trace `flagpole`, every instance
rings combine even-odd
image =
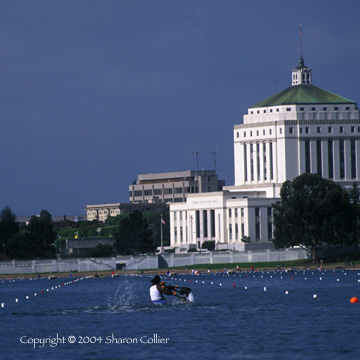
[[[162,213],[161,216],[161,254],[162,256],[164,251],[163,242],[163,224]]]

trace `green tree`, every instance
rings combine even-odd
[[[152,236],[152,232],[150,228],[148,223],[140,211],[135,211],[130,213],[128,217],[123,217],[120,223],[119,230],[115,234],[115,247],[118,254],[127,255],[133,254],[146,253],[155,250],[156,246],[153,242]]]
[[[27,227],[27,231],[25,235],[25,239],[28,244],[31,245],[31,249],[29,249],[29,258],[35,258],[39,257],[42,258],[51,258],[55,257],[55,248],[56,232],[54,231],[54,227],[51,214],[47,210],[42,210],[39,217],[37,216],[32,216]]]
[[[303,174],[290,181],[286,181],[282,186],[280,194],[282,200],[274,205],[274,243],[276,247],[280,247],[303,246],[311,251],[313,263],[318,262],[318,247],[322,246],[344,244],[348,243],[352,227],[353,217],[352,207],[349,198],[348,193],[338,184],[334,182],[323,178],[316,174]]]
[[[360,191],[359,186],[357,182],[354,182],[351,187],[348,191],[351,203],[353,207],[353,225],[352,230],[353,228],[352,239],[352,245],[354,246],[355,250],[355,258],[358,258],[359,243],[359,239],[360,207]]]
[[[147,211],[143,213],[144,218],[148,221],[150,229],[152,230],[153,243],[157,247],[161,245],[161,217],[166,224],[162,224],[163,242],[164,246],[170,246],[170,229],[169,210],[165,208],[162,212],[154,211]]]
[[[12,211],[9,206],[5,206],[2,210],[0,216],[0,252],[4,258],[11,256],[11,245],[19,235],[19,226],[16,220],[16,215]]]
[[[87,252],[86,256],[89,257],[108,257],[114,255],[114,249],[112,245],[108,244],[98,243],[98,244]]]

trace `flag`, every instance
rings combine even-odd
[[[165,224],[166,225],[165,221],[161,218],[162,225],[163,224]]]

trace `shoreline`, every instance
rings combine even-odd
[[[74,277],[74,278],[98,274],[100,278],[115,275],[115,277],[121,276],[142,275],[158,275],[167,276],[167,272],[170,271],[170,276],[181,274],[191,275],[194,270],[199,274],[209,273],[207,269],[189,269],[170,268],[168,269],[136,270],[132,270],[96,271],[76,272],[71,272],[72,277],[68,271],[67,273],[61,272],[25,274],[0,274],[0,280],[21,279],[39,279],[52,277],[57,278],[69,278]],[[316,271],[332,271],[336,270],[359,271],[360,267],[357,265],[353,267],[351,266],[342,266],[339,264],[334,266],[323,266],[319,269],[317,265],[310,265],[305,267],[301,266],[296,267],[286,266],[280,268],[274,267],[255,267],[254,271],[252,271],[250,267],[242,268],[240,266],[240,271],[237,271],[236,266],[233,268],[226,268],[227,273],[234,274],[243,272],[282,271],[288,272],[309,270]],[[211,273],[225,273],[224,269],[218,268],[220,269],[211,269]]]

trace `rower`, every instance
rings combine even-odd
[[[150,288],[150,295],[151,301],[155,304],[164,304],[166,303],[166,299],[164,298],[163,294],[176,296],[176,292],[171,290],[166,289],[164,286],[164,282],[163,281],[162,283],[160,278],[157,274],[151,281],[152,285]]]

